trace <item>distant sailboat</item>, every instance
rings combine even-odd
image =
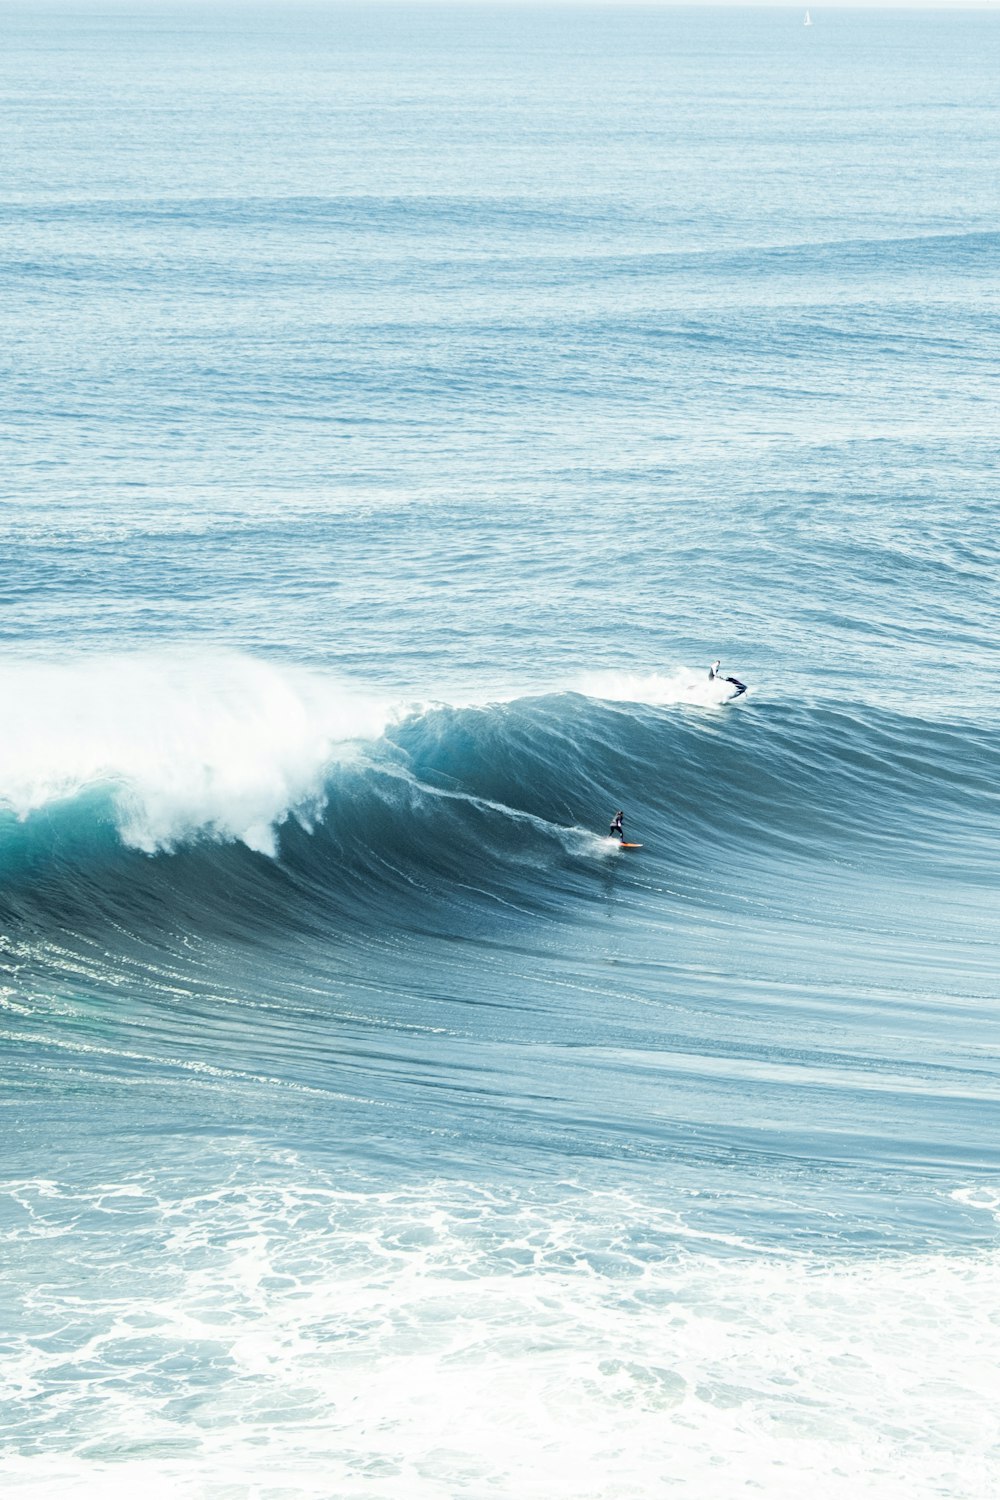
[[[808,27],[812,25],[810,14],[808,8],[805,13],[804,23],[803,24]]]

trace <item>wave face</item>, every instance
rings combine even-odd
[[[994,1387],[1000,1215],[996,1043],[1000,1006],[1000,735],[994,698],[1000,618],[996,482],[996,15],[981,11],[825,10],[808,29],[781,7],[239,6],[49,6],[11,0],[0,55],[3,500],[0,510],[0,1411],[5,1496],[369,1500],[706,1500],[753,1492],[772,1500],[978,1500],[999,1493]],[[735,702],[707,674],[714,658],[750,688]],[[606,835],[617,807],[640,851],[623,853]]]

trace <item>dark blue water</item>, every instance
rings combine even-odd
[[[816,12],[630,9],[85,6],[0,12],[0,404],[4,433],[0,639],[0,1004],[3,1008],[0,1388],[9,1486],[24,1493],[598,1500],[677,1493],[980,1498],[996,1490],[993,1326],[997,1308],[1000,745],[993,694],[1000,615],[996,497],[998,17],[988,12]],[[622,854],[604,835],[616,807],[641,850]],[[750,691],[708,682],[714,657]]]

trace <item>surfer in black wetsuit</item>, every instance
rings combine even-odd
[[[620,841],[624,842],[623,823],[623,811],[619,810],[610,825],[610,836],[616,838]]]
[[[721,680],[731,684],[735,689],[734,697],[738,697],[742,693],[746,692],[746,685],[736,678],[732,676],[728,676]],[[708,675],[710,681],[715,681],[720,679],[720,671],[721,661],[717,660],[710,666]]]

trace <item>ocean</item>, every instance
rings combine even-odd
[[[1000,1491],[996,1370],[1000,1294],[1000,736],[993,693],[1000,628],[998,477],[1000,15],[986,12],[765,10],[545,6],[52,4],[0,11],[0,692],[0,1467],[5,1495],[230,1500],[733,1500],[986,1500]],[[618,807],[632,852],[606,835]]]

